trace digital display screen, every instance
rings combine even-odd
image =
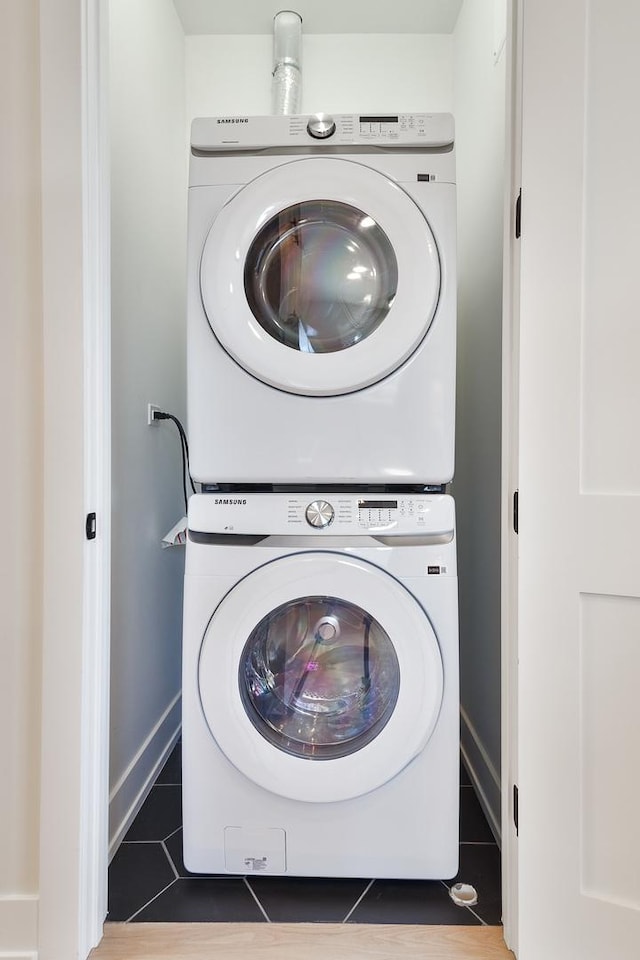
[[[399,123],[398,116],[360,116],[360,123]]]
[[[358,507],[360,510],[365,509],[396,509],[398,505],[397,501],[385,500],[358,500]]]

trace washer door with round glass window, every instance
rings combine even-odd
[[[367,561],[340,553],[309,552],[286,556],[259,567],[233,587],[214,611],[204,636],[199,660],[198,677],[201,703],[210,732],[231,763],[255,783],[281,796],[311,802],[330,802],[356,797],[378,788],[395,776],[424,748],[437,722],[443,694],[443,667],[437,638],[424,610],[410,592],[390,575]]]
[[[410,196],[394,181],[367,166],[339,158],[308,158],[285,163],[259,176],[244,187],[221,209],[206,237],[200,265],[200,295],[211,329],[224,349],[252,376],[285,392],[311,396],[327,396],[355,392],[384,378],[404,363],[422,342],[436,313],[440,292],[440,263],[436,241],[422,212]]]

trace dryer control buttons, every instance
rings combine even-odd
[[[335,512],[333,506],[325,500],[315,500],[307,506],[305,514],[307,522],[313,527],[318,528],[325,528],[333,521]]]
[[[333,135],[336,129],[336,123],[330,115],[322,113],[318,113],[309,119],[307,126],[308,133],[315,139],[326,139]]]

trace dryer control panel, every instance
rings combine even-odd
[[[325,114],[269,116],[234,116],[193,119],[191,131],[192,150],[204,153],[214,153],[222,151],[253,151],[273,148],[311,146],[321,150],[323,146],[331,147],[378,146],[384,148],[394,147],[431,149],[451,147],[454,142],[454,121],[451,114],[443,113],[382,113],[378,114],[333,115]]]
[[[201,533],[278,536],[297,535],[321,537],[334,536],[444,536],[451,539],[455,527],[454,500],[447,494],[382,494],[316,493],[295,493],[199,494],[191,497],[189,504],[189,529]]]

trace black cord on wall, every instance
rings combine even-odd
[[[182,478],[184,502],[186,512],[188,509],[187,476],[193,493],[197,493],[189,468],[189,448],[186,433],[179,419],[172,414],[155,410],[153,411],[153,421],[168,420],[173,422],[178,430],[181,444],[182,466]]]

